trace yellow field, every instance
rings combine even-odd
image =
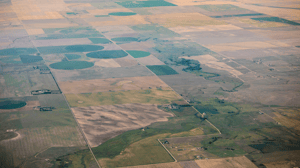
[[[113,92],[101,92],[97,93],[79,94],[67,94],[65,95],[71,107],[81,107],[94,106],[108,105],[123,104],[132,103],[155,104],[170,104],[172,101],[177,100],[182,98],[175,92],[169,88],[164,88],[161,90],[156,89],[142,90],[121,91]]]
[[[248,24],[261,28],[277,27],[288,26],[290,25],[282,23],[277,22],[273,22],[269,21],[262,22],[250,19],[239,19],[240,22]]]
[[[285,127],[296,129],[294,130],[300,131],[300,110],[298,109],[276,109],[277,112],[274,113],[276,117],[273,118],[282,125],[287,126]]]
[[[210,55],[202,55],[198,56],[194,56],[186,57],[188,56],[181,57],[181,58],[197,60],[198,61],[202,64],[204,64],[209,67],[220,70],[226,71],[237,77],[240,75],[244,75],[241,72],[224,63],[225,62],[220,62],[214,57]]]
[[[227,23],[223,21],[220,21],[202,14],[198,13],[173,13],[171,14],[166,14],[152,15],[146,16],[147,20],[155,24],[160,24],[164,26],[164,27],[168,27],[187,26],[196,26],[215,25],[226,25]]]
[[[202,135],[204,133],[202,129],[200,128],[196,128],[189,131],[183,132],[182,132],[174,134],[173,134],[169,137],[182,137],[193,136]]]
[[[232,51],[249,49],[253,49],[268,48],[285,47],[290,47],[287,44],[276,41],[264,41],[266,42],[258,41],[251,41],[249,42],[228,43],[211,45],[204,45],[211,50],[216,52],[227,51]]]
[[[252,163],[249,159],[244,156],[240,157],[234,157],[218,159],[212,159],[198,160],[194,161],[200,166],[198,167],[205,168],[210,168],[214,167],[219,168],[257,168],[254,163]]]
[[[64,94],[88,93],[99,92],[115,91],[142,90],[149,89],[149,87],[153,88],[160,87],[169,87],[162,80],[155,76],[146,76],[142,77],[133,77],[117,78],[99,79],[85,80],[75,81],[71,81],[59,82],[59,85]]]

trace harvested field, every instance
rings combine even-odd
[[[270,48],[283,47],[289,47],[289,45],[276,41],[263,41],[265,42],[259,41],[250,41],[252,42],[247,42],[231,43],[227,43],[211,45],[206,45],[205,47],[209,48],[211,50],[216,52],[229,51],[241,50],[250,49]]]
[[[213,168],[211,167],[220,168],[256,168],[258,167],[247,158],[244,156],[241,157],[234,157],[218,159],[199,160],[195,160],[196,163],[202,168]]]
[[[244,75],[241,72],[224,63],[225,62],[220,62],[214,57],[210,55],[202,55],[198,56],[191,56],[189,57],[185,56],[180,58],[191,59],[196,60],[200,62],[200,64],[204,64],[209,67],[212,68],[220,70],[226,71],[237,77],[240,75]]]
[[[275,120],[281,124],[289,128],[295,129],[296,132],[300,131],[300,110],[298,109],[276,109],[275,111],[277,112],[273,113],[275,115],[274,120]]]
[[[177,163],[173,162],[171,163],[167,163],[153,164],[147,165],[133,166],[125,167],[128,168],[182,168],[180,164],[181,163]],[[125,168],[124,166],[123,168]]]
[[[82,107],[72,108],[73,113],[74,113],[76,118],[83,130],[91,146],[95,147],[101,144],[107,140],[120,134],[126,131],[141,128],[149,125],[152,123],[157,122],[168,121],[167,117],[171,117],[174,115],[172,113],[168,113],[158,109],[156,105],[142,104],[125,104],[121,105],[112,105],[100,106]]]
[[[127,67],[139,65],[137,64],[139,63],[130,56],[125,56],[127,57],[119,58],[115,59],[116,62],[122,67]]]
[[[134,25],[145,24],[149,24],[149,22],[145,21],[145,20],[142,16],[138,15],[133,15],[131,16],[110,16],[114,18],[114,20],[112,21],[99,21],[89,22],[90,25],[95,26],[108,26],[125,25]]]
[[[106,92],[110,90],[112,91],[131,90],[138,90],[149,89],[149,87],[153,88],[160,87],[167,87],[167,85],[161,80],[158,77],[154,76],[146,76],[144,77],[135,77],[119,78],[97,79],[90,80],[72,81],[59,82],[59,85],[61,89],[65,94],[76,93],[85,93],[102,92]]]
[[[198,13],[174,13],[170,14],[166,14],[154,15],[149,15],[145,17],[152,23],[160,24],[164,26],[164,27],[168,27],[187,26],[196,26],[215,25],[225,25],[228,23],[214,19],[202,14]]]
[[[26,29],[26,30],[29,36],[30,35],[35,35],[44,34],[46,33],[42,30],[44,29]]]
[[[144,65],[165,65],[164,63],[154,56],[152,55],[146,57],[140,58],[135,59],[140,63]]]
[[[234,30],[239,30],[243,28],[241,28],[236,26],[229,24],[231,25],[215,25],[199,26],[191,26],[181,27],[181,26],[169,28],[171,30],[175,32],[180,34],[181,33],[194,32],[211,31],[217,31]]]
[[[100,59],[102,60],[98,60],[95,62],[95,66],[106,67],[122,67],[113,59]]]
[[[168,87],[164,88],[157,89],[139,90],[122,91],[110,92],[89,93],[77,94],[67,94],[65,95],[71,107],[84,107],[91,106],[108,105],[121,104],[134,103],[157,104],[170,104],[172,101],[181,99],[181,97],[175,92]]]

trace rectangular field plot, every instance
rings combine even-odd
[[[101,165],[101,166],[108,167],[114,167],[131,166],[138,165],[153,164],[160,163],[171,162],[175,161],[172,158],[156,139],[163,137],[165,135],[156,135],[158,136],[153,136],[134,143],[130,145],[119,155],[113,158],[106,158],[100,159],[98,160]],[[94,148],[92,152],[97,153],[97,148]]]
[[[172,117],[174,114],[165,112],[157,108],[157,105],[141,104],[126,104],[122,105],[110,105],[100,106],[82,107],[72,108],[73,113],[74,113],[76,118],[83,130],[88,140],[89,144],[93,147],[95,147],[112,138],[126,131],[131,130],[137,129],[148,126],[152,123],[157,122],[168,121],[168,117]]]
[[[177,6],[164,0],[147,0],[145,1],[137,1],[133,2],[133,1],[116,2],[116,3],[125,7],[126,8],[138,8],[149,7],[166,6]]]
[[[5,73],[1,75],[0,74],[0,78],[4,79],[4,83],[0,85],[2,85],[3,91],[0,95],[0,97],[16,97],[29,96],[31,95],[31,91],[36,90],[44,89],[55,90],[59,90],[51,74],[40,74],[40,70],[33,70],[31,71],[18,71],[9,73]]]
[[[165,27],[172,27],[183,26],[181,27],[188,26],[196,26],[215,25],[225,25],[228,23],[221,21],[220,21],[202,14],[198,13],[177,13],[173,14],[168,14],[150,15],[145,18],[151,20],[149,21],[155,24],[160,24],[164,26]]]
[[[224,4],[220,5],[200,5],[196,7],[199,7],[208,11],[213,12],[228,11],[244,10],[248,10],[247,9],[241,8],[240,7],[229,4]]]
[[[159,76],[162,75],[171,75],[178,74],[175,70],[170,67],[166,65],[148,65],[147,68],[148,68],[154,73]]]
[[[170,89],[171,88],[166,87],[166,88],[151,89],[145,90],[133,90],[127,91],[105,92],[94,93],[72,94],[67,94],[65,95],[71,107],[84,107],[91,106],[108,105],[121,104],[134,103],[157,104],[170,104],[171,101],[182,99],[181,98],[177,93]]]
[[[144,77],[137,77],[119,78],[97,79],[89,80],[71,81],[59,82],[59,85],[63,92],[63,93],[67,94],[74,93],[72,94],[79,93],[87,93],[100,92],[128,90],[140,90],[152,88],[161,87],[167,87],[167,85],[157,77],[155,76],[148,76]]]
[[[216,167],[229,168],[238,168],[242,167],[251,168],[256,168],[258,167],[247,158],[244,156],[240,157],[234,157],[218,159],[200,160],[196,160],[195,162],[200,166],[204,168]]]

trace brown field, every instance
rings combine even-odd
[[[237,77],[240,75],[244,75],[241,72],[224,63],[225,62],[221,62],[214,57],[210,55],[201,55],[199,56],[194,56],[186,57],[188,56],[181,57],[181,58],[197,60],[198,61],[202,64],[204,64],[209,67],[212,68],[220,70],[226,71]]]
[[[142,16],[138,15],[134,15],[130,16],[111,16],[115,19],[112,21],[100,21],[90,22],[88,23],[92,26],[107,26],[124,25],[132,25],[145,24],[149,24],[149,22],[145,21],[145,20]]]
[[[126,56],[128,57],[119,58],[115,59],[115,63],[116,61],[121,67],[125,67],[134,66],[138,64],[139,63],[130,56]]]
[[[207,158],[211,159],[220,158],[217,156],[209,153],[201,148],[201,145],[200,141],[204,138],[208,136],[204,135],[200,135],[204,133],[203,132],[201,128],[198,128],[185,132],[171,135],[172,138],[166,138],[166,140],[170,143],[168,144],[164,144],[166,147],[178,161],[187,161],[196,159],[196,156],[200,156],[203,158]]]
[[[90,14],[95,15],[108,15],[109,13],[118,12],[133,12],[133,11],[127,8],[115,8],[113,9],[97,9],[87,10]]]
[[[204,46],[216,52],[227,51],[233,51],[238,50],[253,49],[268,48],[285,47],[290,47],[287,44],[275,41],[267,41],[263,42],[259,41],[253,41],[249,42],[244,42],[232,43],[228,43],[212,45],[208,45]]]
[[[228,23],[221,21],[220,21],[202,14],[198,13],[174,13],[170,14],[166,14],[152,15],[146,16],[147,20],[149,20],[151,23],[160,24],[166,27],[188,26],[196,26],[215,25],[225,25]]]
[[[100,59],[101,60],[97,60],[95,63],[95,66],[106,67],[122,67],[113,59]]]
[[[159,59],[152,55],[149,56],[141,58],[136,58],[136,60],[140,63],[144,65],[165,65],[164,63],[159,60]]]
[[[167,0],[167,1],[177,5],[180,6],[184,6],[199,5],[212,5],[227,4],[232,4],[235,2],[229,1],[223,1],[225,0],[221,1],[203,1],[187,0]]]
[[[0,142],[0,146],[8,151],[12,152],[13,157],[15,166],[19,165],[23,160],[36,154],[37,153],[42,151],[50,147],[66,147],[83,146],[86,144],[82,136],[78,132],[77,128],[71,127],[54,127],[50,128],[42,128],[22,129],[17,131],[18,136],[12,139],[4,140]]]
[[[218,159],[208,159],[198,160],[194,161],[200,166],[198,167],[205,168],[256,168],[258,167],[247,158],[244,156],[240,157],[234,157]]]
[[[95,147],[99,145],[107,140],[112,138],[128,130],[131,130],[141,128],[156,122],[168,121],[168,117],[172,117],[174,115],[172,113],[168,113],[158,109],[156,105],[136,104],[124,104],[122,105],[108,105],[102,106],[82,107],[72,108],[73,113],[74,113],[77,120],[81,126],[91,146]]]
[[[236,26],[229,24],[231,25],[214,25],[198,26],[194,26],[180,27],[176,27],[168,28],[171,30],[175,32],[181,34],[179,33],[194,32],[211,31],[215,31],[232,30],[239,30],[243,28],[241,28]]]
[[[16,109],[2,109],[1,108],[0,113],[9,112],[25,111],[29,111],[33,109],[33,107],[37,106],[41,106],[40,105],[39,101],[27,101],[26,104],[26,106]]]
[[[298,109],[275,109],[276,112],[272,113],[275,114],[274,120],[275,120],[280,123],[280,124],[285,126],[289,128],[295,129],[296,131],[300,131],[300,110]]]
[[[99,79],[87,80],[77,81],[73,81],[59,82],[59,85],[61,89],[65,94],[74,93],[74,94],[79,93],[86,93],[101,92],[105,92],[111,90],[111,91],[132,90],[136,90],[149,89],[149,87],[153,88],[158,87],[167,87],[167,85],[157,77],[155,76],[147,76],[145,77],[137,77],[119,78]]]
[[[265,168],[290,168],[295,167],[297,166],[295,162],[293,161],[279,161],[281,162],[277,162],[267,163],[263,165],[267,167]]]
[[[30,35],[35,35],[44,34],[46,33],[42,30],[44,29],[26,29],[26,30],[29,36]]]
[[[260,28],[278,27],[286,26],[290,26],[287,24],[281,23],[268,21],[264,22],[262,22],[250,19],[239,19],[238,21],[242,22],[243,23],[249,24]]]
[[[179,163],[171,162],[173,163],[162,163],[158,164],[142,165],[137,166],[123,167],[124,168],[182,168]]]

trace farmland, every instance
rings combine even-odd
[[[180,96],[178,95],[173,91],[169,88],[156,89],[138,90],[123,91],[109,92],[87,93],[77,94],[66,94],[66,97],[71,107],[85,107],[89,106],[110,105],[119,104],[134,103],[157,104],[167,104],[171,103],[171,101],[180,99]]]
[[[81,168],[114,167],[152,168],[159,167],[190,168],[213,167],[300,167],[299,156],[300,129],[299,124],[300,81],[299,76],[300,54],[300,36],[299,32],[300,20],[300,1],[290,0],[263,0],[259,1],[241,0],[112,0],[90,0],[86,1],[72,0],[5,0],[0,3],[0,167],[45,168],[77,167]]]

